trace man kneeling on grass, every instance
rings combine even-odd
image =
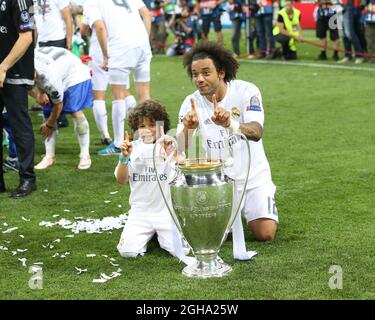
[[[158,102],[151,100],[146,100],[135,108],[129,115],[129,124],[132,130],[139,138],[130,143],[129,134],[125,132],[125,140],[122,144],[119,162],[114,173],[118,183],[124,184],[129,182],[130,186],[129,202],[131,207],[127,221],[122,233],[117,249],[123,257],[136,257],[145,253],[147,249],[147,244],[156,232],[160,246],[174,256],[176,251],[173,241],[172,219],[164,202],[157,182],[152,160],[154,145],[157,138],[157,123],[163,123],[163,132],[168,132],[170,124],[169,117],[164,107]],[[170,172],[163,161],[158,161],[157,167],[165,196],[170,196],[169,181]],[[157,150],[157,154],[167,156],[171,154],[170,148],[160,146]]]

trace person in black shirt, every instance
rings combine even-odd
[[[27,91],[29,86],[34,84],[34,57],[33,34],[33,16],[32,12],[33,0],[0,0],[0,110],[0,114],[6,106],[9,117],[9,121],[15,137],[17,151],[20,163],[19,176],[20,174],[20,184],[16,191],[12,193],[12,197],[17,198],[24,197],[28,195],[36,189],[36,179],[33,167],[34,151],[34,138],[32,126],[30,118],[28,114],[28,98]],[[0,172],[0,192],[5,192],[5,186],[2,171]],[[0,157],[0,168],[2,167],[3,157],[3,149],[1,144]],[[0,131],[2,136],[3,128],[3,121],[0,119]]]

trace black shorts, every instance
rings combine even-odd
[[[322,39],[326,39],[327,35],[327,31],[329,31],[330,35],[330,41],[334,41],[339,39],[339,34],[337,26],[337,23],[334,23],[334,28],[330,28],[329,23],[329,19],[331,18],[326,17],[322,17],[317,20],[316,27],[316,34],[317,38]]]
[[[222,30],[222,26],[220,16],[218,17],[204,17],[203,15],[202,20],[202,30],[203,34],[207,35],[209,34],[211,22],[215,23],[214,24],[214,30],[215,32],[219,32]]]
[[[42,47],[50,47],[50,46],[62,48],[67,48],[66,45],[66,39],[60,39],[62,40],[57,40],[45,42],[39,42],[39,46]]]

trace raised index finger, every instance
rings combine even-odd
[[[191,102],[191,104],[192,112],[197,113],[196,108],[196,103],[194,98],[192,96],[190,100]]]
[[[125,131],[125,141],[129,142],[129,136],[128,131]]]
[[[214,105],[214,111],[216,112],[219,106],[217,100],[215,93],[212,97],[213,107]]]

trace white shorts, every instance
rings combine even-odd
[[[107,72],[101,68],[101,64],[95,61],[92,61],[90,65],[92,72],[92,82],[93,90],[98,91],[106,91],[109,81],[109,76],[108,72]]]
[[[114,66],[109,60],[109,80],[110,84],[115,85],[127,85],[129,88],[129,81],[130,73],[133,73],[135,82],[150,82],[150,67],[152,55],[151,51],[149,47],[141,47],[137,48],[131,49],[124,54],[120,57],[113,58],[116,62]]]
[[[117,248],[120,254],[124,257],[134,257],[140,254],[144,254],[147,250],[147,244],[156,232],[160,247],[174,255],[175,249],[174,251],[172,228],[172,219],[168,213],[156,214],[130,213],[127,221],[125,225],[119,242]]]
[[[277,223],[279,222],[277,209],[275,199],[276,186],[271,181],[263,185],[246,191],[244,203],[243,204],[242,213],[246,218],[248,222],[262,218],[267,219],[272,219]]]

